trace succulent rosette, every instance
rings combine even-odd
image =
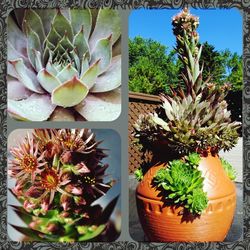
[[[35,129],[32,136],[28,135],[19,145],[10,149],[10,153],[14,157],[9,160],[9,174],[11,178],[15,179],[15,186],[10,190],[21,204],[21,206],[12,206],[17,215],[27,224],[27,227],[22,227],[15,225],[12,226],[31,240],[58,241],[65,241],[69,242],[91,240],[95,238],[101,240],[103,236],[107,236],[111,223],[110,217],[116,205],[117,197],[110,202],[104,210],[97,200],[105,195],[114,184],[114,180],[110,179],[106,172],[108,165],[102,162],[103,158],[107,156],[99,146],[100,142],[95,140],[95,135],[88,129]],[[53,140],[55,148],[50,145]]]
[[[20,120],[38,121],[51,120],[75,120],[106,121],[114,120],[119,116],[121,108],[120,102],[121,68],[121,23],[118,11],[110,9],[91,10],[87,9],[71,9],[57,10],[53,9],[39,10],[26,9],[26,10],[14,10],[8,18],[8,74],[7,78],[8,86],[8,111],[11,117]]]

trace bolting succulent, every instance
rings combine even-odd
[[[108,121],[116,119],[119,115],[121,109],[120,102],[121,68],[121,20],[117,10],[107,9],[94,10],[86,9],[48,9],[44,10],[20,9],[12,12],[8,19],[8,111],[13,118],[20,120],[38,121],[51,120],[75,120]]]
[[[227,103],[224,99],[230,87],[226,82],[223,86],[218,86],[214,83],[209,82],[208,78],[205,82],[202,77],[203,66],[200,65],[200,58],[202,51],[202,46],[199,45],[199,37],[196,31],[199,21],[197,17],[191,15],[186,7],[181,13],[174,17],[172,22],[173,30],[177,40],[177,44],[176,49],[183,64],[184,68],[182,76],[186,86],[186,90],[180,89],[176,90],[172,89],[172,95],[160,95],[164,112],[164,116],[160,117],[156,112],[140,116],[134,127],[134,135],[136,139],[144,145],[150,144],[153,141],[162,141],[177,152],[184,154],[191,152],[207,150],[209,147],[212,151],[217,152],[222,149],[227,151],[236,144],[239,135],[237,131],[241,123],[231,121],[231,113],[227,109]]]
[[[107,156],[99,146],[100,142],[95,140],[95,135],[88,129],[35,129],[33,135],[29,135],[17,146],[11,148],[10,151],[12,157],[9,162],[9,168],[8,173],[10,177],[15,179],[15,186],[10,190],[21,204],[21,206],[12,206],[17,215],[23,220],[27,227],[22,227],[15,225],[12,226],[31,240],[68,242],[83,241],[95,239],[100,240],[104,237],[108,237],[110,227],[112,223],[110,217],[115,207],[118,197],[112,200],[104,209],[98,204],[98,199],[104,196],[107,192],[114,184],[114,180],[107,181],[105,172],[109,165],[102,163],[102,159]],[[114,233],[117,237],[118,231]]]

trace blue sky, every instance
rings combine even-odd
[[[212,9],[202,10],[190,9],[191,13],[199,17],[200,23],[198,30],[200,36],[200,40],[202,43],[206,41],[214,46],[216,50],[221,51],[227,49],[240,55],[242,55],[243,46],[242,37],[242,17],[240,11],[237,9],[230,9],[226,10],[218,9],[210,10]],[[129,37],[132,38],[139,36],[146,38],[151,38],[165,45],[169,48],[168,51],[172,49],[175,44],[175,38],[172,32],[171,18],[181,11],[179,10],[168,9],[162,10],[151,10],[142,9],[138,10],[133,10],[129,17]]]

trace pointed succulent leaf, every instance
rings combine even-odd
[[[8,28],[8,40],[11,44],[18,52],[26,57],[27,57],[27,53],[26,49],[27,44],[27,40],[24,34],[19,28],[11,16],[10,14],[8,18],[8,24],[7,22]]]
[[[166,115],[167,116],[169,120],[174,120],[174,116],[172,114],[173,110],[171,104],[167,101],[165,101],[162,105],[163,109],[164,108]]]
[[[85,100],[75,107],[76,111],[80,113],[84,118],[90,121],[112,121],[116,119],[117,119],[120,114],[121,110],[121,104],[120,106],[121,98],[120,92],[116,91],[112,91],[105,93],[101,94],[101,93],[93,95],[90,94],[84,99]]]
[[[79,237],[78,240],[79,241],[85,241],[93,239],[102,233],[106,227],[106,225],[101,225],[97,226],[94,230],[93,228],[93,232],[92,230],[87,230],[87,231],[84,235]]]
[[[95,83],[100,70],[99,71],[100,67],[100,60],[97,60],[99,61],[95,61],[97,62],[95,63],[90,67],[88,69],[82,76],[81,78],[80,78],[83,83],[90,89],[94,86]]]
[[[58,73],[57,77],[61,83],[63,83],[72,79],[73,77],[78,76],[78,71],[73,67],[71,63],[69,64],[68,65],[64,67],[62,71]]]
[[[91,56],[91,64],[95,63],[97,60],[101,59],[100,66],[100,74],[104,72],[109,66],[111,61],[112,56],[111,37],[110,35],[109,37],[102,39],[98,40],[94,49]]]
[[[7,71],[8,75],[12,77],[17,79],[18,77],[18,76],[14,67],[13,64],[9,63],[11,62],[9,60],[7,63]]]
[[[7,89],[8,87],[7,95],[8,93],[8,98],[14,100],[19,100],[24,99],[30,96],[32,93],[29,89],[25,88],[25,87],[21,82],[16,79],[9,76],[7,76],[7,80],[8,84]]]
[[[55,89],[52,93],[52,103],[53,103],[59,106],[66,107],[70,107],[74,106],[78,104],[87,96],[88,92],[88,88],[76,77],[74,77],[74,78],[66,82],[60,86]]]
[[[121,84],[121,56],[117,56],[112,58],[111,64],[107,71],[106,71],[101,75],[97,78],[96,82],[92,89],[91,88],[90,92],[94,93],[111,91],[112,90],[119,87]]]
[[[30,63],[27,57],[22,54],[16,50],[10,42],[11,41],[7,41],[7,46],[8,60],[14,60],[18,58],[22,58],[25,64],[27,65],[31,64]]]
[[[45,40],[46,46],[48,42],[54,46],[55,47],[62,38],[63,36],[60,35],[56,30],[53,24],[52,23],[51,28],[46,38],[46,42]],[[51,49],[51,45],[47,47],[49,48],[50,49]]]
[[[24,64],[22,59],[18,59],[14,61],[10,61],[10,62],[14,67],[17,74],[18,80],[24,84],[24,86],[33,91],[37,93],[44,93],[44,91],[40,86],[35,74],[35,73],[28,69]]]
[[[46,66],[46,68],[47,72],[48,72],[53,75],[55,75],[55,76],[59,73],[54,65],[50,62],[48,62]]]
[[[110,217],[114,210],[116,205],[119,198],[119,196],[116,196],[105,208],[102,213],[100,217],[100,221],[97,222],[100,224],[106,224],[110,218]]]
[[[81,67],[80,63],[81,65],[80,59],[76,53],[75,50],[71,50],[73,51],[69,51],[71,52],[69,53],[72,60],[75,68],[77,69],[78,73],[79,74]]]
[[[20,206],[10,205],[13,209],[14,211],[21,220],[27,225],[32,221],[32,214],[28,213],[24,208]]]
[[[81,70],[80,79],[85,72],[86,72],[89,67],[89,64],[88,57],[87,53],[85,53],[82,58],[81,63]]]
[[[66,34],[64,33],[66,33],[70,41],[73,41],[73,31],[70,23],[68,19],[64,16],[60,10],[59,9],[56,15],[53,20],[53,25],[58,34],[62,37]]]
[[[87,41],[88,41],[90,33],[92,26],[92,17],[91,13],[89,9],[72,9],[70,10],[71,14],[71,23],[73,28],[74,34],[77,34],[84,26],[84,36],[86,40]]]
[[[39,51],[35,50],[34,49],[35,59],[35,66],[36,72],[39,72],[43,67],[42,61],[41,54]]]
[[[46,9],[46,14],[45,14],[43,9],[35,9],[34,11],[38,14],[42,22],[43,27],[44,29],[45,35],[49,34],[51,28],[51,24],[56,14],[56,10],[54,9]]]
[[[98,41],[99,40],[109,36],[112,34],[111,44],[113,45],[121,35],[121,23],[120,16],[118,11],[113,9],[100,9],[98,13],[98,14],[95,27],[93,32],[90,38],[90,47],[91,51],[96,45]]]
[[[62,36],[64,37],[59,41],[59,43],[65,50],[68,49],[70,51],[74,49],[74,46],[69,39],[67,35]]]
[[[152,120],[158,125],[162,127],[167,131],[170,131],[168,124],[169,123],[167,123],[162,119],[155,113],[156,114],[152,115]]]
[[[26,9],[24,14],[23,25],[22,23],[23,29],[26,33],[26,35],[28,31],[27,27],[28,29],[27,25],[29,25],[31,29],[35,32],[41,41],[44,41],[45,39],[45,34],[41,18],[40,17],[34,10],[30,9]]]
[[[78,58],[82,58],[82,57],[86,52],[86,54],[89,60],[90,57],[89,48],[88,44],[84,35],[84,30],[82,26],[82,29],[78,32],[74,38],[74,40],[73,42],[76,49],[77,55],[80,57]]]
[[[48,95],[44,95],[34,94],[32,95],[26,99],[18,101],[10,100],[9,98],[8,103],[8,111],[12,117],[19,120],[34,121],[42,121],[47,120],[56,107],[52,104]]]
[[[57,87],[61,85],[61,83],[58,79],[58,78],[51,74],[45,69],[43,69],[39,71],[37,76],[38,80],[43,88],[47,91],[47,92],[52,93],[53,90]]]
[[[41,50],[41,46],[40,39],[36,33],[29,27],[31,26],[27,26],[27,49],[28,57],[34,69],[36,69],[36,65],[35,50],[40,52]]]
[[[39,236],[45,235],[40,232],[39,231],[28,228],[17,226],[11,224],[11,226],[19,232],[28,237],[32,239],[32,240],[43,241],[47,241],[41,237]]]

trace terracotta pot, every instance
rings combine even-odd
[[[139,218],[147,238],[151,241],[159,242],[180,241],[192,242],[217,241],[224,241],[232,222],[236,205],[236,191],[234,183],[229,179],[221,164],[221,162],[217,156],[213,156],[210,154],[206,157],[202,157],[199,167],[204,178],[204,191],[207,193],[209,201],[207,209],[199,216],[193,216],[191,213],[183,214],[183,207],[167,206],[159,195],[160,192],[152,185],[152,180],[158,170],[164,166],[164,164],[152,167],[145,175],[143,180],[139,184],[136,190],[136,199]]]

